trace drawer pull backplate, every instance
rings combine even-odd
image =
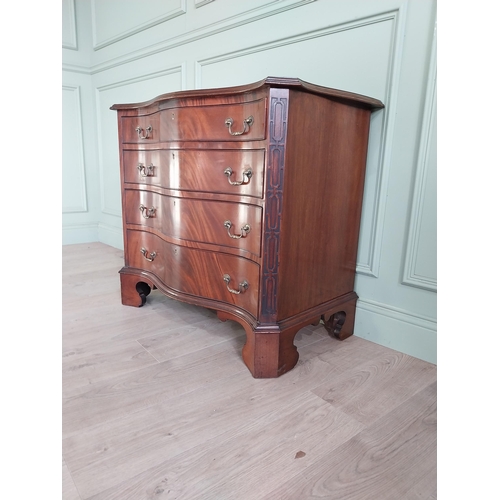
[[[229,184],[235,186],[248,184],[252,175],[252,171],[250,168],[244,171],[242,175],[243,179],[240,181],[231,181],[230,177],[233,173],[233,170],[229,167],[224,170],[224,174],[227,176]]]
[[[243,282],[239,283],[239,289],[235,290],[229,287],[229,284],[231,279],[230,275],[224,273],[223,278],[223,279],[229,292],[237,295],[241,293],[243,293],[247,290],[249,285],[247,281],[245,279]]]
[[[147,261],[152,262],[156,256],[158,254],[154,251],[149,254],[150,256],[149,258],[148,256],[148,252],[145,248],[141,248],[140,251],[143,256]]]
[[[253,116],[249,116],[249,117],[243,120],[244,129],[240,132],[232,132],[231,128],[234,122],[232,118],[226,118],[225,123],[226,127],[228,127],[230,135],[235,136],[239,136],[244,134],[248,132],[250,128],[251,125],[253,124],[254,120]]]
[[[145,131],[146,133],[145,135],[141,135],[141,134],[143,130],[141,127],[136,127],[136,129],[135,129],[138,134],[139,139],[143,139],[141,140],[148,139],[149,137],[149,133],[152,132],[152,127],[151,125],[147,127]]]
[[[141,204],[139,207],[139,209],[141,212],[144,219],[148,219],[153,217],[155,216],[156,208],[154,207],[148,208],[145,206]]]
[[[249,224],[245,224],[245,225],[241,227],[241,234],[237,235],[235,234],[231,234],[230,230],[232,226],[232,222],[229,220],[224,221],[224,225],[227,229],[228,236],[234,239],[239,239],[243,237],[246,237],[250,230],[251,229]]]
[[[154,176],[154,166],[152,162],[147,168],[144,164],[138,163],[137,168],[142,178],[143,177],[147,177]]]

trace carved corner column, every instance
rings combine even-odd
[[[265,197],[264,236],[261,278],[262,282],[259,324],[253,328],[247,328],[247,342],[243,350],[243,359],[255,378],[277,377],[293,368],[298,360],[299,356],[293,340],[300,327],[296,326],[284,329],[277,323],[277,298],[278,290],[281,222],[283,202],[284,177],[289,95],[289,89],[271,88],[269,98],[269,142],[266,172]]]

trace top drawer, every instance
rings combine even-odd
[[[121,124],[122,126],[122,143],[158,143],[160,138],[160,122],[159,113],[153,113],[155,114],[140,116],[123,116]]]
[[[160,141],[249,141],[265,139],[266,133],[266,99],[261,99],[256,101],[226,105],[214,105],[172,108],[161,111],[160,116]]]

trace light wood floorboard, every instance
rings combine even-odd
[[[321,325],[303,328],[294,339],[301,356],[295,369],[277,379],[254,380],[240,358],[245,339],[243,327],[233,322],[220,322],[213,311],[171,300],[154,290],[143,308],[121,306],[118,272],[123,262],[123,252],[99,243],[63,246],[63,301],[62,404],[63,500],[130,500],[163,499],[246,500],[341,499],[436,499],[436,366],[356,337],[341,342],[330,338]]]

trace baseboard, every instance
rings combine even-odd
[[[103,224],[99,224],[98,232],[99,236],[99,241],[110,246],[123,250],[124,249],[123,238],[123,231],[122,227],[118,228],[113,226]]]
[[[85,243],[95,242],[99,241],[98,223],[92,223],[94,224],[73,225],[63,226],[62,231],[62,244],[65,245]]]
[[[86,243],[97,242],[101,242],[110,246],[123,250],[123,234],[122,227],[118,228],[100,223],[93,224],[75,225],[62,227],[62,244],[65,245]]]
[[[437,323],[433,319],[416,315],[412,313],[370,300],[364,300],[360,298],[357,303],[354,335],[437,365]]]

